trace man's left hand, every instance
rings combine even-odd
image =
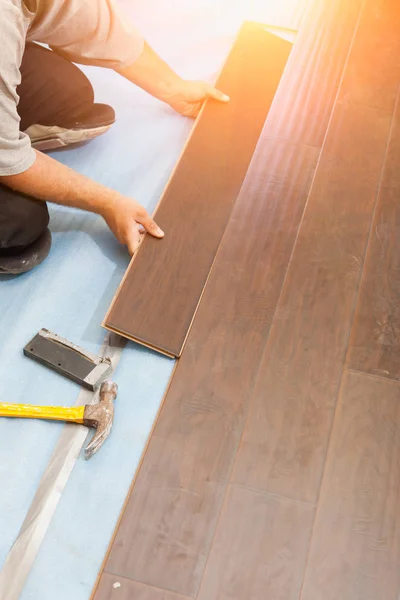
[[[206,82],[198,81],[187,81],[183,80],[173,87],[163,100],[168,103],[171,107],[179,113],[184,116],[196,118],[205,100],[209,98],[225,103],[229,101],[229,97]]]

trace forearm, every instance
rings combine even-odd
[[[107,208],[120,194],[78,173],[40,152],[36,152],[36,161],[29,169],[22,173],[16,175],[0,177],[0,183],[20,192],[41,200],[78,208],[102,215]]]
[[[131,66],[115,69],[118,73],[153,96],[164,101],[170,97],[172,91],[184,81],[157,55],[157,53],[145,42],[143,53]]]
[[[120,242],[127,245],[129,250],[133,254],[136,250],[140,239],[139,224],[152,235],[158,237],[163,237],[163,233],[144,208],[132,198],[127,197],[92,180],[72,170],[42,153],[36,152],[36,162],[24,172],[17,175],[7,176],[0,176],[0,183],[20,192],[39,200],[48,201],[66,206],[74,207],[99,214],[104,218],[108,225]]]

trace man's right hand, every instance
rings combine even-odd
[[[104,207],[100,212],[111,230],[119,241],[127,246],[131,255],[135,253],[139,245],[142,235],[146,231],[155,237],[160,238],[164,236],[163,232],[142,206],[133,199],[121,195],[114,198],[108,203]]]
[[[161,238],[164,234],[144,208],[134,200],[100,184],[72,170],[48,156],[36,151],[36,160],[32,166],[24,172],[14,175],[0,177],[0,183],[18,191],[29,195],[34,198],[59,204],[78,208],[99,214],[103,217],[112,231],[120,242],[127,245],[129,251],[132,255],[136,250],[144,231],[148,231],[153,236]]]

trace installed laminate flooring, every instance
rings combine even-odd
[[[398,241],[400,237],[400,179],[397,174],[400,169],[400,106],[398,106],[393,127],[393,133],[388,152],[387,162],[371,236],[351,340],[347,361],[348,368],[394,379],[400,379],[400,354],[399,350],[400,336],[400,280],[398,276],[400,269],[400,254],[398,250]]]
[[[261,185],[250,176],[244,186],[222,244],[184,351],[179,362],[132,494],[125,509],[106,567],[107,571],[192,597],[197,594],[243,426],[248,397],[257,373],[259,360],[271,322],[315,166],[317,152],[314,148],[294,146],[272,140],[266,142],[258,161],[253,161],[253,169],[268,163],[271,169],[264,173]],[[249,228],[259,235],[248,237]]]
[[[214,542],[209,559],[209,567],[206,572],[199,596],[199,600],[208,600],[216,598],[220,600],[241,599],[252,599],[297,600],[306,560],[310,534],[314,516],[314,508],[288,499],[230,485],[221,519],[218,534]]]
[[[234,474],[235,482],[280,494],[314,504],[317,499],[337,394],[369,231],[382,170],[391,122],[391,115],[367,107],[337,104],[323,151],[293,256],[261,366]]]
[[[342,0],[310,0],[309,6],[283,76],[281,85],[284,92],[280,97],[280,101],[274,103],[269,114],[268,131],[270,136],[295,143],[303,143],[321,148],[324,139],[348,55],[350,45],[353,39],[362,1],[354,0],[346,2]],[[282,103],[290,106],[290,110],[282,110]],[[304,118],[306,110],[307,118]]]
[[[193,129],[184,151],[156,212],[155,219],[167,236],[161,241],[147,235],[138,253],[131,263],[105,321],[107,327],[132,339],[172,356],[180,356],[219,245],[245,176],[292,47],[290,43],[270,33],[262,25],[247,23],[242,29],[217,82],[217,86],[232,98],[229,103],[207,102]]]
[[[400,587],[400,383],[348,372],[343,375],[342,385],[324,477],[304,583],[300,600],[354,600],[358,598],[365,600],[398,600]]]
[[[189,600],[188,598],[163,590],[141,584],[124,578],[113,576],[103,572],[99,585],[96,597],[100,600]]]
[[[336,88],[325,88],[334,108],[326,117],[325,136],[318,128],[315,98],[295,110],[310,123],[316,145],[307,145],[307,128],[294,119],[297,143],[271,133],[284,130],[285,118],[274,124],[272,111],[226,232],[192,329],[110,551],[103,577],[123,577],[147,590],[146,600],[158,600],[160,590],[199,600],[356,600],[397,600],[400,594],[400,504],[399,500],[400,394],[397,357],[400,353],[396,290],[400,290],[398,212],[400,125],[395,106],[400,84],[399,63],[399,10],[392,1],[368,0],[350,9],[347,2],[337,0],[326,5],[329,28],[318,29],[310,14],[305,22],[321,46],[320,32],[330,33],[337,58],[319,50],[326,69],[309,57],[316,78],[337,72]],[[285,76],[276,99],[290,119],[292,107],[285,95]],[[114,598],[109,592],[96,593],[95,600]],[[324,10],[313,15],[324,23]],[[392,57],[393,70],[387,67],[388,56]],[[383,336],[378,320],[385,321]]]

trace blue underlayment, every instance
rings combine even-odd
[[[21,355],[23,346],[43,326],[94,352],[98,351],[105,334],[100,324],[129,260],[126,250],[117,243],[101,218],[78,211],[51,207],[51,226],[54,241],[49,259],[34,272],[17,278],[2,279],[0,295],[0,333],[3,341],[0,351],[0,398],[10,402],[67,405],[74,404],[80,388]],[[82,459],[78,461],[63,495],[24,592],[22,598],[87,600],[156,415],[173,366],[173,361],[129,343],[124,350],[115,377],[120,389],[113,432],[102,451],[89,462]],[[151,210],[154,206],[181,149],[191,124],[168,113],[155,104],[140,106],[141,94],[111,73],[103,72],[98,96],[107,101],[108,89],[114,92],[119,121],[109,134],[82,147],[57,153],[57,158],[102,182],[137,198]],[[0,563],[4,560],[19,530],[60,433],[62,426],[54,423],[0,419]]]
[[[9,402],[66,405],[74,404],[80,387],[22,356],[22,348],[43,326],[94,352],[98,352],[105,334],[100,325],[129,261],[128,253],[116,241],[100,217],[74,210],[51,206],[52,251],[46,262],[34,271],[16,278],[1,278],[0,283],[0,400]],[[115,375],[119,388],[113,433],[100,453],[88,462],[80,458],[75,466],[21,596],[22,600],[88,600],[128,490],[155,419],[174,364],[172,360],[128,342]],[[99,101],[111,103],[117,112],[117,122],[107,134],[83,146],[53,153],[55,158],[98,181],[135,198],[152,211],[179,156],[192,124],[115,74],[103,69],[87,68]],[[136,6],[136,22],[154,47],[185,77],[212,79],[219,70],[235,36],[240,19],[208,19],[206,9],[212,7],[200,2],[197,12],[183,10],[183,3],[176,2],[175,14],[159,0],[148,0],[139,11],[137,3],[124,0],[124,7]],[[0,419],[0,569],[18,533],[59,436],[63,425],[39,421]]]

